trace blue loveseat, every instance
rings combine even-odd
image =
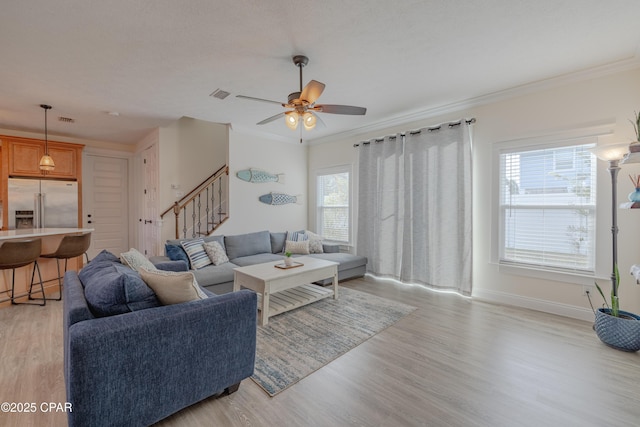
[[[78,273],[69,270],[64,276],[64,371],[67,399],[72,404],[72,412],[67,413],[69,426],[147,426],[208,397],[236,391],[241,381],[253,374],[256,344],[256,294],[246,290],[217,296],[205,290],[208,298],[171,305],[161,306],[139,281],[139,275],[103,252]],[[104,290],[109,287],[117,294],[107,305]],[[92,289],[102,292],[98,298],[104,307],[98,309]],[[86,299],[85,290],[90,297],[90,303]]]

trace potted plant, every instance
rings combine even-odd
[[[619,309],[619,302],[618,289],[620,281],[619,272],[617,266],[615,266],[615,276],[612,281],[611,300],[611,305],[609,305],[603,291],[597,283],[594,284],[603,299],[606,307],[599,308],[594,310],[595,316],[594,330],[602,342],[614,348],[625,351],[632,352],[640,350],[640,316]]]
[[[286,251],[288,252],[285,252],[284,260],[285,266],[289,267],[292,266],[293,262],[292,257],[291,258],[292,254],[290,251]]]

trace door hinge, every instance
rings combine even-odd
[[[147,194],[147,190],[145,188],[144,190],[144,194],[146,195]]]
[[[147,163],[147,159],[145,157],[143,160],[144,165],[145,164]]]

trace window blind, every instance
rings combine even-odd
[[[326,239],[334,241],[348,243],[350,239],[349,172],[342,172],[323,175],[318,175],[317,179],[318,207],[318,221],[317,219],[318,232]]]
[[[528,266],[582,272],[593,272],[595,268],[595,211],[596,189],[596,158],[587,150],[594,145],[594,141],[587,139],[578,144],[569,145],[565,142],[542,148],[503,150],[500,155],[500,217],[501,232],[500,263],[521,264]]]

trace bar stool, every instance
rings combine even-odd
[[[44,288],[40,271],[37,260],[41,253],[41,241],[38,237],[37,239],[31,239],[9,240],[4,242],[0,247],[0,270],[12,269],[11,303],[15,305],[20,304],[27,304],[44,306],[46,303],[46,297],[44,292]],[[34,264],[29,291],[29,299],[33,299],[31,296],[36,269],[38,272],[41,290],[43,296],[41,304],[22,302],[21,303],[15,302],[15,269],[21,267],[28,265],[32,263]]]
[[[79,235],[65,235],[61,241],[56,251],[52,253],[39,255],[43,258],[56,259],[59,287],[59,297],[55,300],[60,301],[62,298],[62,274],[61,276],[59,261],[64,258],[65,264],[64,272],[66,273],[67,269],[67,263],[68,259],[77,257],[84,254],[88,264],[89,260],[87,252],[91,242],[91,232]]]

